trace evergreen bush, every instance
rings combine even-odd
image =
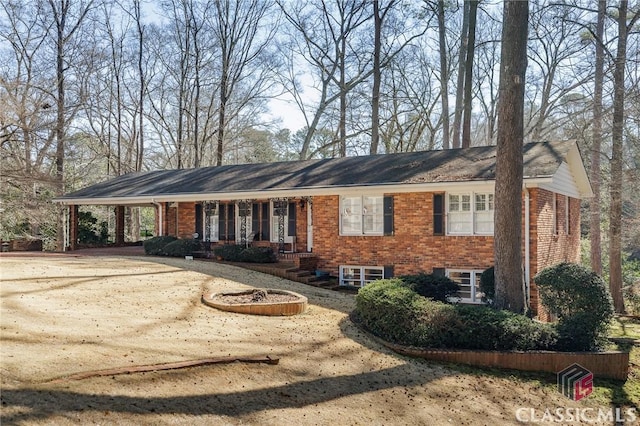
[[[146,240],[143,244],[145,254],[150,255],[164,255],[163,249],[166,245],[172,242],[177,240],[177,238],[173,236],[159,236]]]
[[[422,273],[414,275],[407,275],[399,277],[407,286],[418,294],[424,297],[443,302],[448,302],[450,298],[454,298],[460,289],[460,286],[454,281],[445,276]]]
[[[169,243],[162,248],[163,255],[174,257],[182,257],[186,256],[191,255],[195,252],[203,250],[202,242],[200,240],[192,239],[178,239]]]
[[[229,244],[230,245],[225,245],[214,248],[214,255],[226,261],[237,262],[260,263],[272,263],[277,262],[277,256],[271,247],[250,247],[246,248],[241,245],[237,245]]]
[[[506,311],[496,310],[485,306],[453,305],[429,299],[418,294],[410,288],[400,279],[396,279],[375,281],[361,289],[356,297],[356,305],[355,316],[365,328],[383,339],[396,343],[417,347],[492,350],[544,350],[553,348],[557,340],[557,333],[551,325],[533,321],[525,316]]]
[[[613,315],[613,305],[607,286],[599,275],[580,265],[564,262],[545,269],[534,277],[543,304],[549,311],[558,318],[558,349],[572,351],[588,351],[601,349],[606,343],[606,336],[609,324]]]

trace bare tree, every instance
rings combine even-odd
[[[591,70],[583,65],[589,60],[576,61],[585,50],[582,42],[580,27],[578,23],[578,10],[570,5],[552,4],[554,5],[534,5],[532,12],[529,57],[531,64],[529,78],[537,83],[528,86],[534,91],[528,94],[531,98],[531,116],[524,135],[530,135],[532,141],[546,140],[555,129],[561,128],[564,120],[558,119],[552,115],[562,106],[568,95],[584,86],[592,77]]]
[[[274,36],[277,25],[273,23],[270,31],[262,32],[265,19],[272,6],[271,2],[262,0],[248,0],[236,1],[226,0],[215,2],[216,12],[214,16],[213,31],[221,51],[220,75],[216,161],[218,166],[223,164],[225,133],[230,121],[238,112],[244,104],[260,96],[264,96],[262,92],[268,90],[267,78],[269,69],[265,64],[267,50]],[[235,111],[229,111],[230,103],[235,100],[237,104]],[[248,86],[243,88],[239,87],[243,82]]]
[[[78,32],[85,18],[92,7],[93,1],[81,2],[74,7],[74,3],[70,0],[47,0],[53,17],[53,41],[55,46],[56,78],[56,123],[54,128],[56,144],[55,162],[56,166],[56,191],[58,195],[63,195],[65,190],[64,177],[65,142],[67,137],[68,123],[71,118],[68,114],[67,105],[65,101],[67,70],[69,66],[69,50],[72,45],[74,35]],[[64,250],[65,218],[61,206],[57,236],[58,251]]]
[[[461,145],[463,148],[471,146],[471,126],[472,104],[472,89],[474,61],[477,15],[478,5],[479,1],[475,0],[469,0],[469,17],[468,34],[466,46],[466,52],[464,70],[464,84],[463,93],[464,97],[463,104],[463,112],[462,135]]]
[[[613,300],[615,312],[624,313],[625,309],[622,291],[622,198],[623,174],[623,143],[625,120],[624,104],[625,100],[625,70],[627,63],[627,44],[628,34],[640,17],[640,9],[628,14],[628,0],[620,0],[617,12],[618,36],[613,75],[614,87],[612,135],[611,181],[610,190],[611,199],[609,237],[609,287]]]
[[[589,229],[590,241],[590,257],[592,270],[599,275],[602,275],[601,217],[601,164],[600,160],[602,153],[602,121],[605,49],[602,43],[604,36],[604,28],[607,4],[606,0],[599,0],[595,38],[594,90],[593,103],[593,121],[590,172],[590,179],[594,196],[590,203],[590,225]]]
[[[380,121],[379,117],[380,101],[381,69],[380,65],[381,57],[382,42],[381,42],[383,22],[386,15],[394,6],[396,0],[391,0],[382,11],[380,9],[379,0],[373,0],[374,33],[373,72],[372,105],[372,118],[371,139],[370,154],[376,154],[378,150],[379,140],[379,131]]]
[[[495,227],[494,236],[496,305],[500,308],[523,313],[526,308],[522,266],[522,198],[523,164],[522,148],[523,142],[524,88],[527,61],[526,52],[529,2],[513,0],[504,0],[500,78],[500,99],[498,109],[498,125],[495,192]]]

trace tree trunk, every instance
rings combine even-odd
[[[458,62],[458,70],[456,92],[456,102],[455,107],[452,140],[452,148],[460,148],[460,131],[463,105],[463,101],[465,74],[465,62],[468,38],[469,16],[469,1],[463,1],[463,17],[461,33],[460,52]]]
[[[449,110],[448,87],[448,81],[449,77],[447,59],[446,30],[445,21],[444,0],[438,0],[437,5],[439,40],[440,72],[441,94],[442,111],[441,113],[442,119],[443,149],[450,149],[450,133]]]
[[[373,66],[372,110],[372,124],[371,137],[370,154],[377,154],[379,142],[379,103],[381,76],[380,63],[381,41],[381,36],[382,18],[379,9],[379,0],[373,0],[374,18],[374,43]]]
[[[63,10],[59,16],[56,12],[56,28],[57,32],[56,47],[56,83],[57,93],[56,106],[57,110],[55,131],[56,139],[56,154],[55,158],[56,166],[56,171],[55,178],[57,195],[60,196],[64,194],[64,160],[66,132],[65,125],[65,101],[64,50],[65,36],[64,31],[66,14]],[[57,251],[65,251],[64,243],[66,225],[65,220],[65,207],[60,205],[59,212],[58,223],[56,236],[57,240]],[[55,10],[55,6],[51,2],[51,7]]]
[[[476,19],[477,15],[478,1],[473,0],[469,2],[469,17],[468,36],[467,49],[465,63],[465,68],[463,112],[463,123],[461,147],[466,148],[471,147],[471,125],[472,103],[472,92],[473,70],[475,43]]]
[[[346,157],[346,120],[347,98],[346,75],[346,36],[343,36],[341,41],[340,62],[340,88],[339,86],[340,94],[339,117],[339,157]]]
[[[615,313],[625,313],[622,291],[622,265],[621,238],[622,216],[622,192],[623,170],[622,166],[624,121],[624,98],[625,94],[624,75],[626,60],[627,32],[627,0],[620,0],[618,15],[618,39],[614,70],[614,89],[612,133],[611,185],[610,190],[611,203],[610,208],[609,247],[609,264],[610,270],[609,285],[614,307]]]
[[[139,131],[139,140],[136,161],[136,171],[141,171],[144,155],[144,97],[146,84],[143,66],[143,53],[144,31],[144,27],[141,21],[141,7],[140,0],[136,0],[134,5],[138,35],[138,72],[140,88],[139,89],[139,115],[138,119]]]
[[[519,313],[524,312],[527,305],[524,288],[522,261],[522,219],[523,145],[524,88],[527,59],[528,2],[514,0],[504,1],[500,75],[500,97],[498,111],[497,156],[496,163],[495,218],[494,246],[495,250],[495,302],[497,307]]]
[[[590,258],[592,270],[598,275],[602,275],[601,230],[601,196],[600,192],[601,182],[601,167],[600,163],[601,155],[602,133],[602,104],[604,73],[604,47],[602,43],[604,34],[604,23],[606,15],[606,0],[602,0],[598,2],[598,14],[596,31],[595,52],[594,104],[593,107],[593,127],[590,172],[591,183],[594,195],[590,203]]]

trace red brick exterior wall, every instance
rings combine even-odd
[[[493,236],[433,236],[433,193],[409,193],[407,194],[384,194],[394,196],[394,226],[395,234],[391,236],[339,236],[339,196],[314,197],[313,215],[314,223],[313,251],[320,259],[319,268],[338,274],[340,265],[394,265],[394,275],[400,275],[422,271],[430,273],[435,268],[485,269],[493,265]]]
[[[177,223],[177,207],[170,207],[171,203],[164,203],[165,214],[164,219],[166,225],[164,229],[164,235],[178,236]]]
[[[394,236],[340,236],[339,231],[339,196],[313,196],[313,252],[318,258],[317,268],[330,271],[334,275],[338,275],[340,265],[382,266],[393,266],[395,276],[423,271],[429,273],[435,268],[484,270],[494,264],[494,236],[433,236],[433,193],[397,193],[392,195],[394,199]],[[580,253],[580,199],[569,198],[569,233],[567,234],[565,224],[565,196],[533,187],[530,191],[530,276],[532,277],[543,268],[562,261],[578,262]],[[164,234],[190,239],[195,231],[195,203],[180,203],[177,209],[164,204]],[[310,204],[296,199],[296,251],[304,253],[307,249],[307,210]],[[545,317],[540,305],[535,285],[532,281],[530,295],[531,309]],[[553,207],[554,197],[558,198],[557,210],[558,232],[554,234],[554,222]],[[523,195],[523,228],[525,223]],[[523,260],[524,256],[524,233],[523,229]]]
[[[125,210],[124,206],[117,206],[115,209],[115,245],[123,245],[125,240],[124,241],[125,223]]]
[[[566,221],[566,196],[553,193],[543,189],[536,188],[530,190],[531,202],[531,248],[530,252],[531,260],[531,278],[544,268],[564,261],[569,262],[580,262],[580,200],[569,197],[569,230],[567,234]],[[532,279],[531,288],[531,307],[544,319],[548,319],[548,315],[543,311],[535,283]],[[556,214],[557,226],[554,228],[554,220],[553,205],[557,198]]]
[[[195,219],[195,205],[194,201],[189,203],[179,203],[177,211],[178,222],[177,231],[177,237],[184,239],[192,239],[196,228]]]

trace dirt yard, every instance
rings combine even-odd
[[[385,349],[355,327],[347,318],[354,305],[354,295],[315,288],[240,268],[208,262],[148,257],[97,257],[86,256],[4,257],[0,257],[1,299],[1,425],[51,424],[222,425],[410,425],[516,424],[518,408],[522,419],[561,407],[594,407],[593,401],[571,402],[548,384],[484,374],[465,374],[452,367],[399,356]],[[310,306],[305,313],[291,317],[263,317],[221,312],[200,303],[203,292],[248,289],[254,287],[292,290],[308,297]],[[237,363],[212,365],[176,370],[117,375],[51,382],[72,374],[110,368],[145,365],[215,357],[254,357],[259,356],[279,357],[279,365]]]

